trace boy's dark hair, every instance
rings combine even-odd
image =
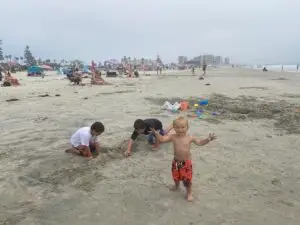
[[[135,120],[134,124],[134,128],[138,130],[141,129],[145,129],[145,126],[146,128],[144,121],[142,119],[138,119],[136,120]]]
[[[93,130],[98,133],[103,133],[105,129],[103,124],[100,122],[96,122],[92,124],[91,129],[92,130]]]

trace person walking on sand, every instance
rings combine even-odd
[[[157,76],[160,77],[161,77],[162,73],[162,69],[163,69],[161,64],[160,64],[158,65],[157,66]]]
[[[207,65],[208,64],[204,63],[203,68],[203,76],[205,76],[206,75]]]
[[[193,66],[192,69],[192,74],[194,77],[195,73],[195,66]]]
[[[173,121],[173,129],[175,130],[175,134],[173,134],[162,136],[159,132],[152,128],[152,132],[154,132],[157,139],[162,143],[167,142],[172,142],[174,150],[174,158],[172,162],[172,175],[174,182],[174,187],[170,190],[175,191],[179,189],[180,181],[182,181],[186,189],[187,193],[187,201],[193,201],[192,190],[192,169],[191,152],[190,150],[192,142],[197,145],[202,146],[207,144],[217,138],[212,132],[207,138],[203,139],[199,139],[193,136],[188,135],[187,132],[189,127],[188,120],[181,116]]]
[[[205,62],[202,68],[203,69],[203,73],[199,78],[199,80],[203,80],[205,75],[206,75],[206,72],[207,66]]]

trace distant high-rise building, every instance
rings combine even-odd
[[[203,55],[201,60],[200,63],[201,65],[205,64],[208,65],[213,65],[214,63],[214,55]]]
[[[214,65],[222,65],[222,57],[220,56],[215,56],[214,61]]]
[[[225,65],[229,65],[230,63],[230,58],[229,57],[225,57],[224,62]]]
[[[185,56],[179,56],[178,59],[178,64],[185,64],[188,60],[189,59]]]

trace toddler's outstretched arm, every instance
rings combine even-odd
[[[192,142],[197,145],[200,146],[206,145],[207,144],[211,141],[217,138],[214,133],[210,134],[209,133],[209,137],[204,139],[197,139],[196,137],[192,137]]]
[[[155,135],[158,140],[163,143],[164,142],[168,142],[172,141],[172,136],[170,135],[164,135],[166,136],[159,135],[161,134],[154,129],[152,127],[151,130]]]
[[[173,128],[173,124],[169,125],[167,129],[165,134],[168,135],[168,134]]]

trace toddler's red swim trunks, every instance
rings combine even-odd
[[[190,160],[183,160],[185,161],[175,160],[175,158],[172,162],[172,174],[173,180],[176,182],[178,182],[182,181],[185,187],[189,186],[192,182],[192,161]]]

